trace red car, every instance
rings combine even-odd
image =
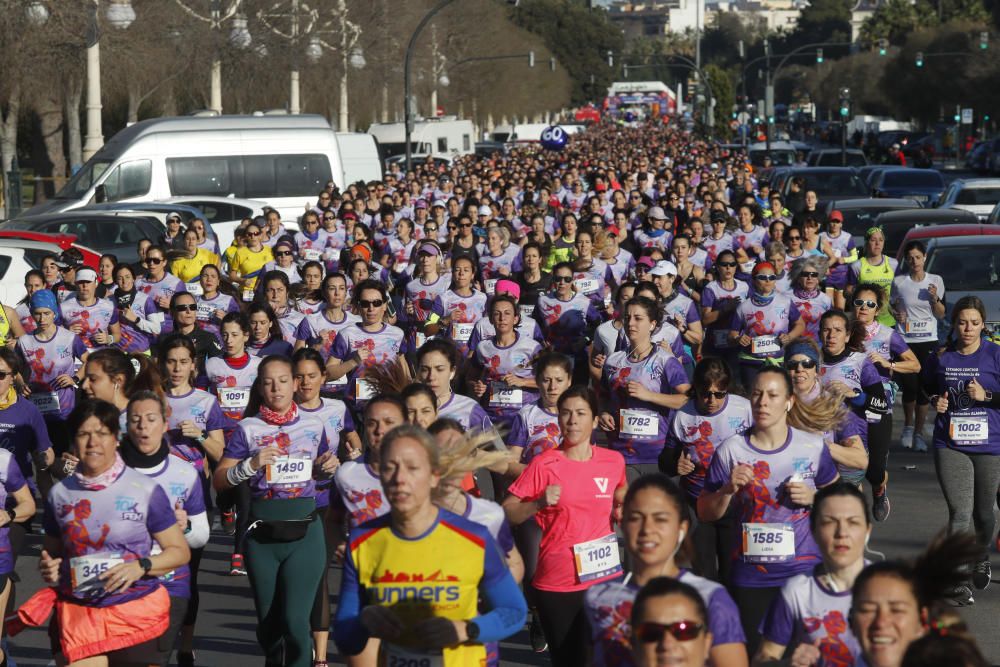
[[[932,238],[959,236],[994,235],[1000,235],[1000,225],[980,224],[956,224],[952,225],[933,225],[909,229],[899,247],[897,254],[897,260],[901,266],[904,262],[904,249],[909,242],[915,240],[926,241]]]
[[[57,244],[63,251],[73,247],[80,251],[85,265],[99,271],[100,254],[86,247],[75,243],[77,236],[72,234],[54,234],[17,230],[0,230],[0,238],[22,239]]]

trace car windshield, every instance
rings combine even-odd
[[[1000,277],[997,272],[1000,268],[1000,245],[976,245],[939,247],[935,249],[928,261],[926,271],[940,276],[946,285],[961,286],[962,291],[1000,290]]]
[[[77,200],[85,197],[94,184],[104,173],[113,162],[109,160],[90,160],[71,178],[55,197],[55,199]]]
[[[867,191],[853,171],[846,171],[810,173],[803,174],[806,178],[806,189],[815,191],[820,200],[829,199],[838,197],[843,198],[850,195],[856,195],[862,197],[867,196]]]
[[[840,209],[844,218],[843,229],[853,236],[863,236],[865,231],[874,225],[877,217],[885,211],[894,209],[881,207],[881,208],[872,207],[870,208]]]
[[[883,180],[883,186],[888,187],[899,187],[903,186],[918,187],[943,187],[943,180],[939,172],[928,170],[909,169],[904,171],[896,171],[885,173]]]
[[[795,151],[782,149],[772,149],[770,153],[771,161],[773,166],[788,166],[793,164],[795,160]],[[750,162],[755,166],[763,166],[765,157],[767,156],[767,151],[758,149],[749,151]]]
[[[955,203],[961,205],[994,205],[1000,202],[1000,187],[977,187],[973,188],[964,188],[957,193]]]

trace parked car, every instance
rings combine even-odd
[[[848,148],[842,153],[841,149],[832,148],[834,149],[823,149],[813,150],[809,155],[807,161],[807,166],[838,166],[859,167],[868,165],[868,160],[864,153],[861,149],[853,148]],[[846,163],[842,159],[846,157]]]
[[[860,198],[868,196],[868,191],[852,167],[802,167],[787,169],[781,173],[780,184],[775,184],[772,180],[772,190],[778,190],[786,200],[790,187],[791,177],[800,176],[805,179],[805,189],[815,191],[820,201],[824,202],[834,199]]]
[[[931,239],[955,236],[989,236],[1000,235],[1000,226],[988,224],[954,224],[952,225],[935,225],[913,228],[908,231],[900,244],[896,257],[899,263],[903,263],[903,250],[910,241],[920,241],[927,245]]]
[[[938,206],[942,208],[962,209],[972,212],[982,221],[987,220],[995,207],[1000,201],[1000,178],[984,178],[982,179],[960,179],[951,183],[940,199]]]
[[[927,272],[940,275],[946,286],[946,304],[950,308],[938,332],[947,335],[952,307],[961,297],[972,295],[979,297],[986,307],[986,328],[988,333],[1000,334],[1000,236],[992,235],[942,237],[931,239],[928,244],[928,255],[925,266]]]
[[[770,155],[772,166],[788,166],[794,164],[796,159],[796,147],[787,141],[770,141],[770,152],[766,142],[758,142],[750,145],[748,149],[748,156],[751,163],[754,167],[760,167],[764,165],[765,158]]]
[[[901,167],[889,168],[873,174],[871,184],[873,197],[902,198],[912,199],[925,206],[937,201],[945,188],[945,182],[940,172],[930,169],[920,169]]]
[[[989,142],[985,141],[976,141],[966,156],[964,163],[966,169],[980,173],[984,173],[990,170]]]
[[[202,212],[196,208],[182,204],[171,204],[149,201],[151,202],[109,202],[98,204],[89,204],[82,208],[72,210],[106,213],[116,215],[130,215],[137,214],[143,217],[153,217],[160,221],[161,225],[165,228],[167,216],[172,213],[178,213],[182,219],[182,224],[187,225],[192,219],[202,216]]]
[[[879,214],[889,211],[919,209],[921,205],[911,199],[869,198],[855,199],[831,200],[826,205],[825,213],[827,220],[834,209],[841,212],[844,218],[844,230],[851,234],[857,246],[863,242],[864,231],[874,225]]]
[[[12,307],[25,296],[24,277],[27,272],[32,269],[40,269],[43,258],[48,255],[59,255],[63,249],[59,244],[50,241],[32,240],[20,238],[10,238],[0,237],[0,302]]]
[[[82,211],[71,211],[58,213],[50,213],[7,220],[0,224],[0,230],[18,230],[60,234],[72,234],[84,245],[101,254],[114,253],[120,261],[133,263],[138,261],[137,242],[145,238],[157,243],[163,233],[163,227],[155,217],[121,216],[105,213],[97,213]]]
[[[857,174],[869,189],[870,190],[872,180],[878,172],[888,169],[897,168],[899,165],[873,164],[862,166],[856,168]]]
[[[875,224],[882,227],[886,239],[884,253],[890,256],[895,256],[905,236],[911,228],[926,227],[932,225],[961,224],[975,224],[979,221],[972,212],[956,209],[922,209],[888,211],[881,214],[875,219]]]
[[[164,200],[168,205],[184,205],[199,211],[201,217],[207,221],[219,244],[220,250],[224,251],[232,242],[235,230],[243,218],[263,215],[263,209],[267,204],[263,201],[222,197],[200,196],[189,196],[185,197],[174,197]],[[299,230],[298,219],[288,219],[282,218],[283,226],[294,233]],[[299,215],[305,211],[306,200]],[[308,203],[316,203],[314,198]]]
[[[0,230],[0,239],[34,241],[57,245],[61,252],[71,248],[76,248],[81,254],[85,265],[97,270],[99,266],[101,254],[83,245],[76,243],[76,236],[71,234],[53,234],[30,231],[16,230]]]

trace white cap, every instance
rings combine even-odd
[[[88,268],[77,270],[75,280],[76,283],[83,282],[97,282],[98,278],[96,271],[95,270]]]
[[[678,275],[678,270],[673,262],[665,260],[660,260],[649,272],[649,274],[655,276]]]
[[[440,200],[435,200],[432,204],[432,208],[435,207],[447,208],[446,202],[443,200],[438,199]]]
[[[489,206],[485,205],[481,205],[478,210],[478,214],[481,215],[491,216],[493,214],[492,210]]]

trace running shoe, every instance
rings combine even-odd
[[[901,437],[901,444],[903,448],[908,449],[912,448],[914,445],[914,428],[911,426],[903,426]]]
[[[928,452],[928,445],[922,433],[914,434],[913,441],[913,449],[917,452]]]
[[[236,530],[236,515],[235,511],[223,511],[221,514],[221,526],[224,532],[228,535],[234,535]]]
[[[987,588],[991,581],[991,564],[988,558],[977,563],[973,566],[972,577],[972,582],[974,587],[979,590],[983,590]]]
[[[547,641],[544,635],[542,627],[535,614],[533,614],[529,629],[530,643],[534,652],[538,653],[542,653],[546,651],[548,647]]]
[[[877,491],[873,493],[873,499],[872,510],[875,521],[882,522],[888,518],[891,510],[891,505],[885,487],[882,487],[881,492]]]
[[[231,559],[230,576],[247,576],[247,571],[244,564],[243,557],[241,554],[233,554]]]
[[[974,604],[974,599],[972,590],[967,584],[962,584],[951,590],[948,594],[948,598],[952,606],[961,607],[970,606]]]

